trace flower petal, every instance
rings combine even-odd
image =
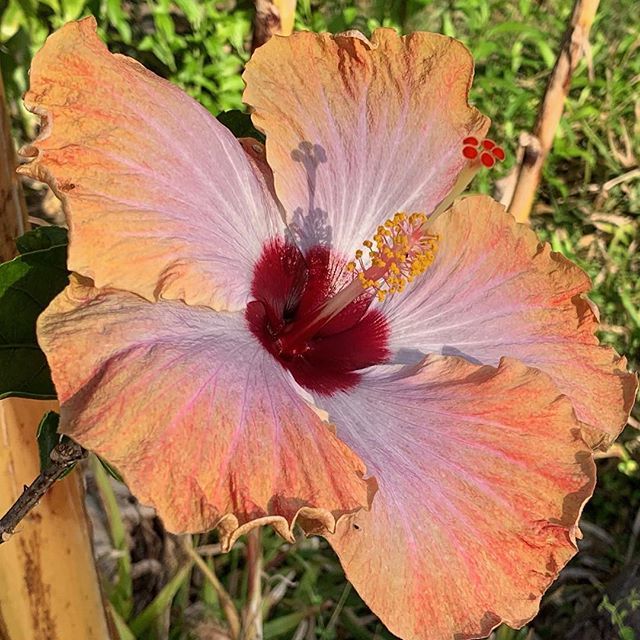
[[[398,211],[432,211],[450,190],[467,161],[462,154],[462,140],[469,135],[483,136],[490,121],[466,103],[474,64],[467,49],[460,42],[437,34],[415,33],[401,38],[392,29],[377,29],[370,42],[356,31],[341,35],[298,33],[287,38],[275,37],[255,52],[243,76],[247,85],[243,100],[254,109],[253,123],[267,134],[267,159],[274,172],[276,191],[286,210],[289,223],[302,245],[329,244],[346,258],[391,215]]]
[[[113,287],[137,293],[150,300],[161,297],[232,310],[241,308],[247,299],[254,262],[260,254],[263,242],[281,225],[281,217],[260,173],[255,171],[234,136],[194,100],[173,85],[149,72],[132,59],[109,53],[96,34],[94,18],[68,24],[51,36],[32,62],[30,91],[25,96],[26,107],[43,117],[44,128],[38,140],[21,152],[35,159],[20,171],[50,184],[63,202],[72,234],[69,258],[69,269],[93,279],[98,287]]]
[[[355,391],[326,399],[324,406],[347,444],[362,457],[380,487],[370,509],[342,519],[328,539],[340,557],[347,576],[370,607],[395,634],[406,640],[443,640],[485,637],[501,621],[520,627],[536,613],[541,595],[576,551],[577,523],[583,505],[593,492],[596,470],[569,401],[558,393],[549,376],[511,360],[502,360],[497,368],[473,365],[461,358],[430,356],[417,369],[409,366],[390,376],[377,366]]]
[[[520,225],[497,203],[487,196],[467,197],[432,222],[429,230],[441,236],[435,262],[426,273],[401,295],[390,297],[384,307],[391,329],[390,346],[397,361],[419,361],[425,353],[438,353],[462,356],[472,362],[495,365],[503,355],[512,357],[549,374],[562,392],[571,399],[579,419],[599,431],[599,438],[606,447],[624,426],[635,397],[636,377],[626,371],[626,361],[608,347],[600,346],[594,333],[598,326],[597,309],[583,295],[590,290],[590,280],[582,270],[561,255],[550,251],[549,246],[539,242],[534,232],[525,225]]]
[[[364,466],[293,389],[287,374],[250,334],[242,313],[218,313],[172,301],[151,303],[126,292],[103,290],[72,283],[41,316],[38,327],[39,341],[48,358],[61,405],[61,429],[84,446],[105,457],[122,472],[136,497],[156,507],[170,530],[182,532],[220,527],[227,544],[253,524],[270,522],[284,535],[291,538],[291,527],[300,510],[332,530],[335,516],[368,505],[369,482],[363,481]]]

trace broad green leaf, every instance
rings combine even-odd
[[[239,110],[231,110],[220,113],[217,117],[218,121],[222,123],[226,127],[238,138],[247,137],[252,137],[263,143],[266,137],[253,126],[250,115]]]
[[[13,396],[52,398],[56,396],[46,359],[38,345],[36,335],[36,320],[50,302],[68,284],[68,273],[66,267],[66,246],[59,245],[24,254],[0,266],[0,398]]]
[[[36,434],[39,452],[40,464],[40,469],[42,473],[52,464],[51,455],[52,450],[60,443],[70,442],[68,437],[58,433],[59,421],[60,417],[58,413],[49,410],[43,417],[38,427]],[[60,477],[61,479],[67,476],[75,467],[75,463],[68,467]]]
[[[39,424],[36,434],[38,445],[40,461],[40,468],[43,472],[51,463],[50,454],[54,448],[60,441],[61,436],[57,432],[59,424],[59,414],[50,410],[44,415]]]
[[[107,473],[116,480],[120,482],[124,483],[124,479],[115,467],[114,467],[104,459],[99,456],[96,456],[98,460]]]
[[[55,226],[46,226],[37,228],[28,232],[16,239],[16,246],[19,253],[23,254],[46,249],[56,246],[66,246],[68,243],[68,232],[66,228]]]

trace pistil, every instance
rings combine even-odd
[[[429,217],[433,220],[450,207],[453,203],[466,189],[478,172],[483,168],[490,169],[505,159],[505,151],[491,139],[479,139],[473,136],[469,136],[463,140],[462,154],[467,161],[466,165],[459,174],[455,183],[445,198],[438,204]]]
[[[426,215],[419,213],[406,214],[399,212],[379,227],[372,240],[366,240],[363,244],[365,250],[356,250],[355,261],[347,263],[347,270],[355,275],[353,280],[321,305],[294,323],[278,337],[278,346],[282,354],[297,355],[304,350],[307,341],[352,303],[362,296],[376,296],[381,303],[389,295],[400,293],[430,266],[434,259],[437,247],[438,237],[425,231]]]

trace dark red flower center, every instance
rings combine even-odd
[[[352,277],[344,270],[344,263],[324,247],[316,246],[307,251],[304,256],[296,246],[280,240],[274,240],[266,244],[254,269],[251,293],[255,299],[247,305],[246,316],[251,331],[265,348],[292,374],[297,382],[306,389],[322,394],[329,394],[350,388],[357,384],[363,368],[384,362],[388,357],[388,326],[383,314],[370,308],[373,295],[367,292],[359,296],[328,321],[319,321],[319,312],[330,298],[346,285]]]

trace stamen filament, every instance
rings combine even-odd
[[[402,292],[406,286],[425,271],[434,260],[438,237],[425,231],[427,216],[422,213],[414,213],[408,216],[400,212],[379,227],[372,240],[365,240],[362,245],[368,250],[369,266],[365,265],[363,250],[359,249],[355,252],[355,260],[347,264],[346,270],[355,275],[354,279],[321,306],[297,321],[287,334],[286,330],[278,339],[278,344],[283,353],[293,352],[293,345],[303,344],[344,309],[361,296],[368,293],[375,296],[382,303],[388,295]]]

